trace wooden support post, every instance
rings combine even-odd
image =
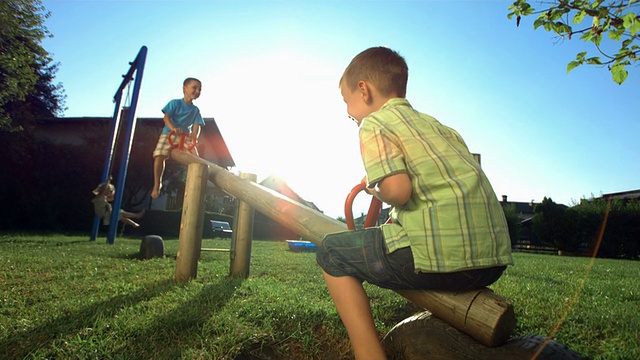
[[[511,303],[486,289],[457,293],[442,291],[396,291],[419,306],[428,310],[438,317],[487,346],[497,346],[505,344],[515,329],[516,320]],[[214,164],[183,151],[172,151],[171,158],[186,165],[195,162],[209,165],[209,179],[224,191],[237,198],[246,202],[265,215],[319,246],[326,234],[348,230],[345,224],[292,200],[276,192],[237,176]]]
[[[233,238],[232,242],[233,244],[230,254],[230,276],[240,278],[245,278],[249,277],[252,238],[253,234],[253,227],[254,209],[247,203],[243,201],[239,201],[234,225]],[[255,174],[241,173],[239,177],[254,182],[258,180]]]
[[[196,278],[197,274],[198,261],[200,257],[202,240],[202,232],[204,217],[205,194],[207,186],[207,165],[200,163],[190,163],[188,167],[182,215],[180,229],[178,251],[176,258],[176,263],[175,280],[180,281],[186,281],[190,279]]]

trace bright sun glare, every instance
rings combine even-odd
[[[356,126],[348,120],[345,106],[340,96],[337,83],[342,71],[342,64],[325,63],[294,52],[286,51],[236,61],[223,68],[217,69],[203,83],[216,84],[209,89],[212,93],[206,97],[213,99],[210,106],[207,102],[198,104],[204,114],[213,114],[240,172],[255,173],[259,181],[271,175],[285,179],[290,187],[306,200],[314,202],[320,209],[332,217],[343,216],[344,200],[351,189],[365,175],[360,160]],[[357,216],[368,208],[368,201],[363,208],[357,200],[353,211]]]

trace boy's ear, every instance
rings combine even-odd
[[[371,98],[371,91],[369,85],[364,81],[359,81],[357,85],[357,90],[359,94],[365,103],[369,102]]]

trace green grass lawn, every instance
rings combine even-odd
[[[107,245],[103,239],[90,243],[87,236],[0,235],[0,359],[68,359],[342,359],[351,357],[348,339],[326,289],[313,253],[289,252],[285,242],[253,241],[250,277],[245,280],[229,278],[229,253],[202,252],[197,279],[183,284],[173,281],[178,240],[165,240],[165,258],[144,261],[133,259],[140,246],[140,239],[119,238],[114,245]],[[518,323],[514,336],[529,334],[552,335],[555,340],[592,359],[640,359],[640,262],[569,257],[515,253],[515,263],[491,289],[513,303]],[[381,337],[397,323],[419,310],[395,292],[366,285]],[[203,247],[221,248],[229,246],[229,240],[204,240]]]

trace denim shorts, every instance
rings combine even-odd
[[[337,277],[346,276],[351,276],[383,288],[399,290],[405,289],[461,291],[483,288],[497,281],[507,266],[500,266],[444,273],[434,272],[427,273],[415,271],[412,253],[409,247],[399,249],[391,253],[387,253],[387,248],[380,228],[368,228],[366,229],[329,234],[325,236],[316,254],[317,262],[322,269],[330,275]]]

